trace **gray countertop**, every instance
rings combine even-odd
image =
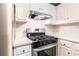
[[[24,45],[29,45],[30,43],[30,45],[34,42],[29,39],[30,38],[24,37],[18,37],[14,40],[13,47]],[[60,34],[54,34],[49,36],[53,36],[60,39],[70,41],[75,43],[79,43],[79,36],[68,36]],[[47,35],[47,34],[46,33],[46,35]]]
[[[13,45],[13,47],[24,45],[29,45],[30,44],[31,46],[32,42],[29,38],[25,37],[18,37],[14,40]]]
[[[68,36],[60,34],[54,34],[49,36],[53,36],[62,40],[70,41],[76,43],[78,43],[79,45],[79,36]]]

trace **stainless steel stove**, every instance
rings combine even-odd
[[[39,50],[44,52],[45,51],[42,51],[47,49],[51,47],[48,47],[49,44],[50,46],[52,43],[52,48],[54,43],[57,43],[57,38],[53,37],[54,36],[45,35],[45,31],[42,27],[41,29],[37,28],[38,29],[32,29],[32,31],[28,30],[26,31],[26,35],[29,39],[33,41],[32,45],[33,51],[38,51],[36,50],[40,51]],[[33,53],[33,54],[34,55],[39,55],[34,52]],[[41,50],[38,48],[43,47],[40,49],[43,49]],[[45,47],[46,48],[42,48],[44,47]],[[47,46],[47,47],[46,47],[44,46]],[[56,55],[56,52],[55,53]],[[41,55],[41,54],[40,53],[40,55]]]

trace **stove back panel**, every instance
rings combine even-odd
[[[28,37],[33,36],[45,35],[45,33],[26,33],[27,38]]]

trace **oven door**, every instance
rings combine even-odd
[[[33,56],[56,56],[57,48],[56,50],[57,44],[55,43],[53,44],[47,44],[49,45],[42,46],[38,48],[33,49]]]

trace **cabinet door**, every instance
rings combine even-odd
[[[68,14],[69,20],[73,20],[71,21],[75,20],[79,20],[79,3],[69,3],[68,6]]]
[[[26,53],[18,55],[16,56],[31,56],[33,55],[29,52],[27,53]]]
[[[64,46],[61,46],[61,56],[72,56],[72,51],[68,48]]]
[[[62,3],[61,5],[57,6],[57,20],[65,20],[63,21],[68,20],[68,22],[72,22],[77,21],[79,20],[79,4],[77,3]]]
[[[32,10],[40,12],[47,13],[48,8],[48,4],[46,3],[33,3],[31,4],[30,5],[30,10]]]
[[[27,46],[23,46],[14,48],[14,56],[22,54],[29,52],[31,52],[31,45],[25,45]]]
[[[30,4],[30,10],[32,10],[40,12],[44,12],[43,8],[41,7],[43,7],[42,3],[34,3]]]
[[[79,56],[79,51],[74,50],[74,56]]]
[[[42,4],[38,7],[42,10],[40,11],[47,14],[49,14],[48,10],[49,8],[49,4],[47,3],[40,3]]]
[[[56,21],[56,7],[50,4],[47,6],[49,6],[48,9],[48,15],[49,13],[52,17],[52,20],[55,21]]]
[[[73,48],[74,56],[79,56],[79,44],[77,43],[73,43],[72,50]]]
[[[57,7],[57,20],[66,20],[68,18],[67,11],[67,3],[63,3],[58,6]]]
[[[16,12],[16,18],[21,19],[26,19],[29,13],[29,4],[15,4]]]
[[[46,5],[47,9],[46,13],[52,16],[52,18],[45,21],[45,24],[54,24],[56,21],[56,7],[50,4]],[[46,9],[46,8],[45,7],[45,9]]]
[[[39,10],[40,2],[39,4],[37,3],[31,3],[30,6],[30,10],[32,10],[39,11],[40,9]]]

